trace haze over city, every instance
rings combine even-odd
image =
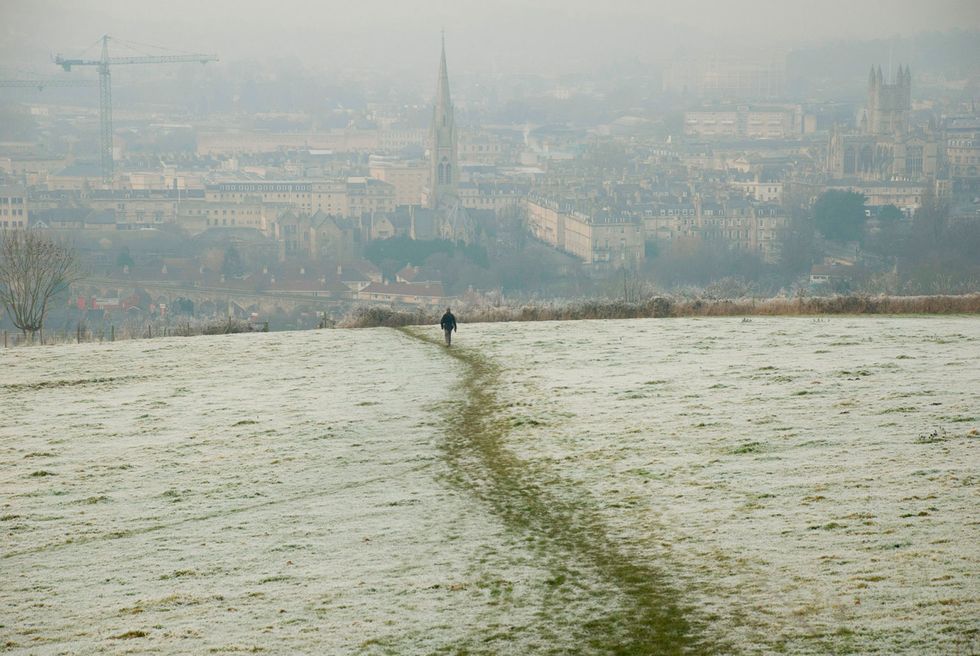
[[[816,4],[759,0],[735,3],[703,0],[693,2],[627,1],[600,3],[583,0],[533,2],[423,1],[404,3],[376,0],[358,3],[287,0],[272,7],[264,2],[221,0],[203,3],[182,0],[161,4],[98,0],[82,3],[59,0],[3,3],[3,64],[43,65],[47,56],[61,50],[83,49],[103,33],[187,51],[214,50],[228,61],[297,58],[306,68],[327,69],[338,66],[401,69],[431,66],[433,36],[445,28],[458,72],[484,71],[535,73],[572,72],[626,60],[647,62],[668,57],[678,51],[743,47],[780,50],[848,39],[889,39],[933,31],[977,29],[980,25],[980,8],[969,0],[946,0],[924,3],[909,0],[852,2],[833,0]],[[909,52],[894,53],[905,62]]]
[[[980,654],[980,523],[976,522],[980,461],[980,5],[975,1],[704,1],[238,1],[0,0],[0,648],[4,653],[630,655]]]

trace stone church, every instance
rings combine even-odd
[[[910,124],[911,100],[911,68],[900,66],[893,82],[886,82],[880,67],[872,67],[869,77],[867,106],[861,118],[859,131],[846,132],[836,128],[832,132],[828,154],[828,169],[833,178],[883,182],[898,181],[923,181],[934,179],[937,172],[938,140],[932,131],[925,129],[914,129]]]

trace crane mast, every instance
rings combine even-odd
[[[93,66],[97,68],[99,75],[100,101],[100,160],[103,182],[111,185],[114,175],[112,113],[111,66],[120,65],[197,62],[204,64],[218,60],[217,56],[212,54],[199,54],[152,56],[110,57],[108,49],[109,35],[104,35],[101,40],[102,44],[100,59],[71,59],[58,55],[54,61],[66,71],[70,71],[75,66]]]
[[[112,116],[111,89],[111,82],[108,52],[108,36],[104,35],[102,41],[101,61],[98,66],[100,99],[100,160],[103,182],[111,184],[114,178],[113,145]]]

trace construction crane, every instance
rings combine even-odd
[[[102,177],[105,183],[112,183],[114,171],[113,158],[111,87],[110,67],[119,65],[199,62],[203,64],[218,61],[218,56],[211,54],[182,54],[155,56],[148,55],[116,57],[110,57],[108,53],[109,36],[105,35],[101,38],[102,44],[101,57],[97,59],[72,59],[57,55],[54,62],[68,72],[75,66],[94,66],[98,68],[100,93],[100,118],[101,136],[100,140]]]

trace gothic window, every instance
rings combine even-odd
[[[906,166],[906,173],[921,173],[923,166],[923,146],[912,146],[907,149]]]
[[[452,169],[451,164],[447,163],[445,165],[445,180],[446,184],[452,184]]]
[[[862,149],[860,154],[859,169],[862,172],[869,172],[873,170],[874,160],[874,151],[870,145],[866,145]]]
[[[849,147],[845,150],[843,170],[844,174],[854,174],[856,171],[856,152],[853,147]]]

